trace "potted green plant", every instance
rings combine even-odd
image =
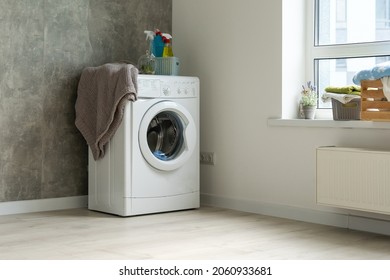
[[[316,86],[312,85],[311,81],[307,81],[306,85],[302,85],[303,90],[301,92],[301,97],[300,104],[305,119],[314,119],[315,112],[317,104],[317,95]]]

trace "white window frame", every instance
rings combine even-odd
[[[368,43],[348,44],[329,45],[321,46],[315,46],[315,30],[316,26],[315,17],[315,4],[316,0],[306,0],[306,14],[307,12],[306,30],[306,80],[315,81],[314,64],[315,59],[353,58],[356,57],[379,56],[390,56],[390,41],[372,42]],[[332,119],[332,109],[317,109],[316,118],[323,119]]]

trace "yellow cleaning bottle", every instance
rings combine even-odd
[[[164,46],[163,53],[162,57],[173,57],[173,53],[172,49],[171,40],[167,38],[164,37],[163,39],[164,41]]]

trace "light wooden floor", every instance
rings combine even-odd
[[[280,260],[293,259],[301,260],[356,259],[390,259],[390,237],[289,220],[208,207],[202,207],[202,209],[124,218],[82,209],[0,216],[0,259],[141,259],[169,259],[173,260],[226,259],[276,259]]]

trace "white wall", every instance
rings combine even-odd
[[[303,45],[304,36],[297,33],[296,42],[292,35],[287,40],[284,32],[285,45],[282,49],[283,37],[282,26],[283,0],[173,0],[173,22],[174,52],[182,61],[182,74],[199,76],[201,81],[201,151],[216,152],[216,162],[215,166],[201,165],[201,190],[203,202],[229,208],[342,226],[347,226],[348,220],[342,215],[326,214],[331,213],[349,214],[349,211],[317,206],[315,202],[315,148],[322,145],[332,145],[362,147],[390,148],[390,130],[288,127],[267,127],[267,118],[282,117],[282,95],[295,103],[295,98],[290,96],[299,93],[304,75],[304,63],[292,57],[286,65],[288,48],[301,58]],[[296,0],[297,5],[292,5],[291,0],[287,0],[291,9],[302,9],[302,0]],[[386,219],[387,217],[361,213],[356,214]],[[295,15],[301,17],[305,14],[300,12]],[[289,16],[286,20],[292,20],[294,16]],[[298,23],[304,21],[297,17]]]
[[[305,46],[306,42],[305,32],[302,32],[302,26],[305,26],[306,13],[304,0],[284,1],[282,6],[282,74],[282,91],[283,95],[282,106],[283,110],[282,115],[283,118],[297,118],[300,96],[299,92],[303,81],[312,80],[310,75],[306,72],[306,67],[305,58],[306,50]]]

